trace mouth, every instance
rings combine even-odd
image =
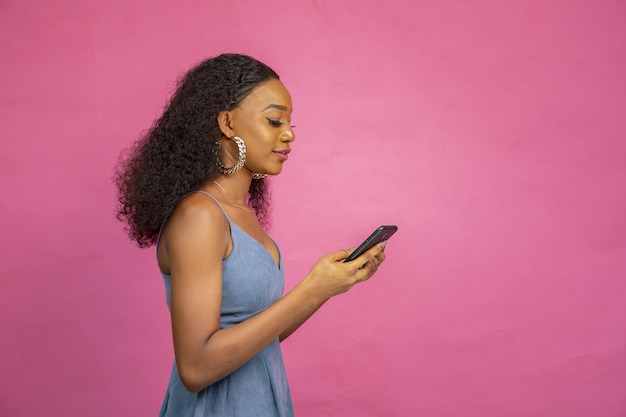
[[[273,153],[277,155],[282,161],[286,161],[288,158],[288,154],[292,151],[289,149],[284,149],[286,150],[281,150],[273,151]]]

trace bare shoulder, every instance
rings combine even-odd
[[[202,230],[201,226],[211,227],[217,229],[229,226],[222,210],[214,200],[210,197],[201,193],[192,193],[181,200],[170,217],[167,227],[171,227],[174,229],[185,228],[198,229]]]
[[[222,210],[212,198],[201,193],[192,193],[181,200],[168,220],[163,230],[160,243],[157,252],[159,266],[163,272],[170,273],[172,258],[182,253],[191,254],[199,250],[203,251],[207,255],[223,258],[228,250],[230,237],[230,229],[226,218]]]

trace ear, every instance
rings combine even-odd
[[[232,128],[232,112],[225,110],[219,113],[217,117],[218,126],[222,132],[227,138],[231,138],[234,134]]]

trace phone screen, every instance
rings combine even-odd
[[[387,240],[397,231],[398,227],[394,225],[390,225],[386,226],[381,226],[374,231],[369,237],[346,258],[343,262],[349,262],[357,258],[365,252],[370,249],[377,244],[386,240]]]

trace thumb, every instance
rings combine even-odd
[[[340,261],[348,257],[352,250],[341,250],[334,252],[330,253],[327,255],[329,260],[332,261]]]

